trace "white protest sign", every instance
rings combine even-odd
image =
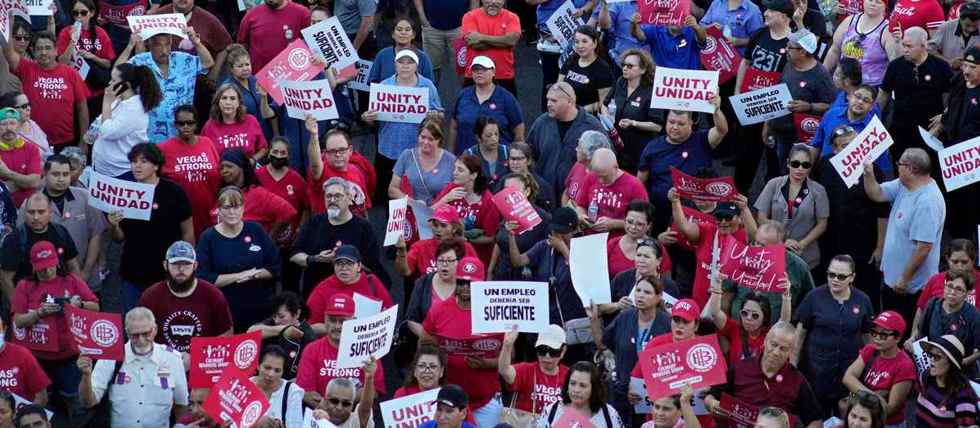
[[[596,304],[611,303],[610,283],[608,272],[608,258],[606,245],[608,238],[608,233],[601,233],[571,239],[569,267],[573,286],[582,302],[583,306],[589,306],[591,302]]]
[[[937,152],[943,151],[944,147],[943,143],[937,138],[932,135],[925,129],[920,126],[919,125],[918,129],[920,136],[927,146],[928,146]]]
[[[435,388],[430,390],[386,401],[380,403],[380,407],[385,428],[386,427],[417,427],[428,421],[433,420],[436,410],[436,401],[440,388]]]
[[[543,282],[496,281],[492,282],[472,282],[471,287],[471,317],[473,333],[501,333],[511,331],[515,325],[521,332],[537,333],[543,331],[549,323],[548,284]]]
[[[947,192],[949,192],[980,181],[980,136],[940,150],[938,154],[943,181]]]
[[[874,161],[892,145],[893,141],[886,128],[877,116],[874,116],[865,128],[840,152],[830,159],[831,164],[842,178],[847,187],[851,187],[859,181],[864,169],[864,163]]]
[[[408,199],[408,203],[412,210],[415,218],[415,223],[418,233],[418,239],[422,240],[432,238],[433,233],[429,225],[429,221],[433,214],[433,209],[430,207],[423,201],[412,199]]]
[[[52,16],[57,7],[53,5],[53,0],[24,0],[23,3],[27,9],[30,16]]]
[[[389,122],[416,123],[421,123],[427,115],[429,106],[429,89],[424,87],[409,87],[371,83],[370,88],[369,105],[368,110],[377,113],[377,120]]]
[[[574,17],[573,15],[576,9],[571,0],[567,0],[556,9],[554,11],[546,22],[547,29],[563,49],[569,46],[574,39],[574,33],[578,26],[585,23],[580,17]]]
[[[326,68],[334,68],[339,70],[355,63],[359,58],[357,52],[340,23],[339,19],[335,16],[302,30],[303,37],[312,52],[323,60]]]
[[[381,311],[383,303],[379,300],[354,292],[353,295],[353,299],[355,306],[355,311],[354,318],[358,319],[377,314]]]
[[[76,70],[82,79],[86,78],[90,70],[90,66],[86,60],[76,51],[72,56],[71,60],[69,65]]]
[[[320,419],[318,420],[313,417],[314,410],[310,408],[306,408],[305,411],[303,421],[301,425],[302,428],[335,428],[337,427],[326,419]]]
[[[106,176],[92,170],[88,192],[88,204],[94,208],[107,213],[122,212],[124,218],[142,220],[150,220],[155,205],[153,201],[155,189],[154,185],[122,180]]]
[[[790,114],[789,102],[793,100],[788,87],[784,82],[775,86],[759,89],[730,97],[730,101],[741,125],[749,125],[759,123]]]
[[[172,14],[146,15],[131,15],[127,16],[127,20],[132,32],[138,32],[143,39],[147,40],[151,37],[158,34],[169,34],[181,37],[186,37],[185,31],[187,27],[186,18],[183,14]]]
[[[360,59],[356,63],[357,73],[348,83],[349,86],[354,89],[366,92],[370,92],[370,85],[368,81],[369,71],[374,62]]]
[[[340,118],[328,80],[315,80],[313,81],[281,81],[280,86],[282,90],[283,102],[287,109],[287,113],[289,117],[303,120],[309,114],[319,121]]]
[[[638,414],[650,414],[653,410],[653,403],[649,401],[648,396],[643,378],[631,377],[629,385],[629,392],[639,396],[640,400],[634,405],[634,412]]]
[[[916,366],[918,374],[920,375],[927,371],[932,366],[932,361],[923,349],[922,344],[927,338],[921,338],[912,344],[912,351],[911,356]]]
[[[389,213],[388,218],[383,246],[390,246],[396,244],[399,237],[403,235],[404,225],[406,218],[408,199],[406,196],[405,198],[390,200],[388,208]]]
[[[16,16],[22,18],[30,23],[31,19],[27,9],[21,0],[0,0],[0,32],[8,43],[11,41],[11,36],[13,28],[13,21],[12,16]]]
[[[372,356],[379,360],[390,351],[398,312],[397,313],[398,304],[373,316],[344,321],[338,350],[337,369],[362,367],[364,362]]]
[[[718,86],[719,72],[715,70],[710,71],[675,69],[663,67],[656,67],[653,96],[651,102],[651,108],[669,109],[713,113],[715,108],[709,101],[718,94]]]

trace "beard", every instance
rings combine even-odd
[[[341,212],[341,208],[334,206],[329,206],[326,211],[329,219],[336,219],[340,216]]]
[[[181,294],[189,291],[195,282],[195,278],[193,275],[188,277],[185,281],[178,282],[174,277],[168,274],[168,286],[174,293]]]

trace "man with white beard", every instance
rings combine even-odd
[[[353,245],[360,252],[362,265],[381,279],[382,283],[387,285],[391,282],[381,264],[381,248],[368,220],[353,215],[350,209],[352,201],[351,183],[336,176],[325,181],[322,187],[326,212],[312,216],[301,227],[291,250],[289,260],[305,269],[301,289],[304,297],[308,296],[316,284],[333,274],[335,250],[343,245]]]

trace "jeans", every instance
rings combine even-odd
[[[453,40],[459,38],[461,33],[461,28],[457,28],[452,30],[442,30],[429,26],[423,26],[422,30],[423,48],[430,58],[433,70],[434,82],[437,86],[441,80],[441,73],[442,67],[446,62],[447,58],[451,60],[450,63],[455,65],[455,51],[453,47]]]
[[[477,427],[494,427],[499,423],[501,414],[503,408],[499,393],[481,408],[473,410],[473,417]]]

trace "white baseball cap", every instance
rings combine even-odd
[[[492,59],[486,56],[481,55],[474,58],[469,68],[471,68],[478,65],[485,68],[490,69],[495,69],[495,64]]]
[[[553,349],[560,349],[566,342],[566,333],[563,328],[555,324],[551,324],[538,334],[537,340],[534,347],[543,346],[547,346]]]
[[[417,64],[419,63],[419,59],[417,55],[410,49],[404,49],[397,52],[395,58],[395,62],[402,58],[406,57],[410,58]]]

